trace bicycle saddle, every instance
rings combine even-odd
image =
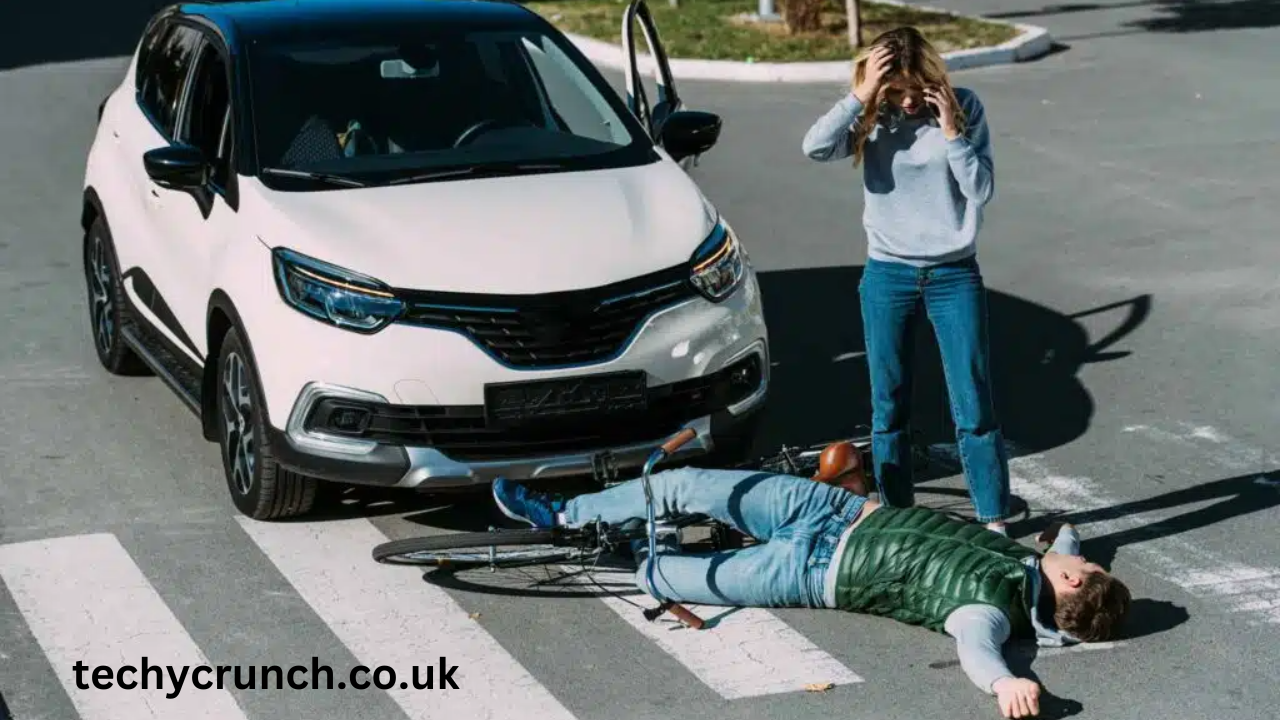
[[[827,446],[820,455],[818,471],[811,477],[814,481],[841,487],[856,494],[864,496],[868,494],[865,473],[861,455],[850,442],[836,442]]]

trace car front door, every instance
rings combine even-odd
[[[148,152],[176,144],[182,110],[193,67],[203,40],[202,34],[192,26],[169,21],[155,45],[139,62],[137,111],[138,121],[130,124],[127,136],[122,139],[130,164],[134,167],[131,192],[139,207],[135,241],[137,249],[130,266],[121,268],[125,286],[147,321],[174,345],[193,358],[199,360],[188,326],[180,322],[172,309],[190,289],[202,269],[177,260],[171,249],[175,233],[183,234],[173,220],[175,208],[184,199],[189,202],[191,198],[157,185],[144,171],[143,158]]]
[[[628,63],[625,69],[625,83],[628,107],[640,120],[656,141],[660,141],[662,124],[671,113],[681,109],[683,103],[678,93],[671,73],[667,56],[649,9],[644,0],[631,0],[623,15],[622,34],[624,48],[628,56]],[[638,22],[649,51],[648,60],[653,63],[656,100],[650,103],[639,67],[639,50],[636,45],[635,29]]]
[[[625,70],[626,105],[647,130],[656,144],[666,150],[686,171],[695,163],[699,153],[711,147],[717,142],[720,129],[719,118],[707,113],[688,112],[675,84],[667,55],[651,13],[645,0],[631,0],[623,15],[622,30],[623,46],[628,58]],[[640,51],[637,46],[635,29],[638,24],[649,52],[644,60],[652,65],[655,98],[651,103],[640,68]],[[678,132],[671,132],[667,122],[677,117]],[[673,137],[679,141],[680,148],[670,147]]]
[[[230,65],[225,47],[214,37],[203,32],[174,124],[173,144],[198,148],[207,166],[208,177],[204,187],[185,189],[165,189],[153,183],[152,189],[160,195],[154,212],[158,241],[156,251],[166,267],[174,269],[164,281],[157,280],[158,297],[163,297],[175,333],[188,350],[202,356],[208,346],[204,332],[209,298],[212,291],[213,267],[221,245],[232,238],[234,231],[236,182],[231,160],[233,131],[230,92]]]

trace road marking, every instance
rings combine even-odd
[[[37,387],[41,388],[79,385],[89,381],[90,377],[81,366],[66,366],[60,367],[47,364],[34,364],[28,363],[9,366],[0,366],[0,381],[6,388],[19,387]]]
[[[1142,424],[1125,426],[1124,433],[1137,435],[1153,441],[1173,444],[1184,448],[1198,446],[1213,453],[1205,456],[1212,462],[1232,471],[1247,472],[1260,472],[1272,470],[1276,460],[1269,452],[1236,440],[1224,432],[1211,426],[1180,422],[1175,430],[1164,429]]]
[[[1250,613],[1258,623],[1280,625],[1280,567],[1257,567],[1233,561],[1176,536],[1168,536],[1141,541],[1142,534],[1164,519],[1154,513],[1135,512],[1124,516],[1077,523],[1088,536],[1101,536],[1116,533],[1132,533],[1138,538],[1123,547],[1123,552],[1140,568],[1196,597],[1214,601],[1215,610],[1230,613]],[[1057,474],[1039,455],[1030,455],[1009,461],[1012,492],[1028,502],[1075,514],[1082,514],[1126,504],[1106,494],[1102,486],[1090,478]],[[1201,432],[1195,435],[1173,435],[1179,443],[1191,437],[1209,441],[1210,432]],[[1247,450],[1237,449],[1230,460],[1238,469]],[[1177,515],[1180,511],[1175,508],[1161,515]],[[1149,437],[1162,437],[1157,433],[1146,432]]]
[[[843,685],[860,683],[864,680],[769,611],[757,608],[734,608],[686,604],[688,609],[706,621],[707,627],[697,632],[686,627],[668,613],[650,623],[635,602],[647,608],[656,606],[656,601],[639,591],[632,572],[592,570],[590,578],[574,579],[574,584],[591,584],[592,580],[622,595],[630,595],[629,600],[602,594],[600,600],[633,628],[683,665],[702,682],[724,698],[729,700],[802,691],[812,683]],[[565,567],[566,571],[578,572],[581,568]]]
[[[388,538],[366,519],[310,523],[264,523],[237,517],[238,522],[312,608],[361,662],[369,667],[388,666],[396,670],[395,686],[386,690],[412,720],[455,718],[570,720],[574,717],[510,654],[442,590],[422,581],[421,573],[409,568],[377,564],[370,555],[371,549]],[[420,670],[419,680],[426,681],[427,668],[435,668],[436,690],[402,689],[400,683],[411,679],[415,668]],[[458,688],[439,689],[440,659],[448,666],[457,666],[452,677]]]
[[[1033,643],[1023,642],[1011,643],[1008,647],[1008,654],[1019,656],[1026,659],[1033,659],[1037,660],[1050,657],[1114,649],[1126,646],[1128,643],[1124,641],[1087,643],[1056,647],[1037,647]],[[942,669],[961,666],[961,662],[957,657],[946,660],[932,662],[927,666],[933,669]]]
[[[1125,646],[1129,643],[1122,641],[1088,643],[1056,647],[1046,647],[1028,648],[1024,651],[1029,655],[1033,654],[1038,658],[1114,649]]]
[[[146,718],[181,718],[185,720],[245,720],[245,715],[229,691],[217,689],[217,671],[196,673],[197,667],[211,664],[113,534],[92,534],[0,546],[0,575],[83,720],[140,720]],[[110,689],[94,688],[94,667],[106,666],[122,674],[112,679]],[[75,665],[82,662],[86,667],[77,684]],[[116,680],[138,685],[121,688]],[[213,683],[207,690],[195,684]],[[149,669],[142,673],[144,658]]]
[[[1224,563],[1190,570],[1183,583],[1194,594],[1204,597],[1215,596],[1226,600],[1223,607],[1229,612],[1254,614],[1261,623],[1280,624],[1280,567],[1258,568],[1238,563]],[[1154,441],[1171,443],[1183,447],[1201,447],[1208,451],[1204,457],[1228,470],[1244,474],[1273,469],[1280,463],[1269,451],[1249,445],[1210,425],[1178,422],[1175,429],[1158,428],[1148,425],[1132,425],[1124,428],[1125,432],[1138,435]],[[1280,480],[1259,472],[1252,484],[1263,486],[1276,486]]]

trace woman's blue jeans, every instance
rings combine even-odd
[[[976,258],[929,267],[918,267],[869,259],[859,287],[872,399],[872,449],[874,473],[881,500],[886,506],[907,507],[914,503],[910,433],[910,416],[913,381],[914,329],[923,311],[932,325],[939,348],[956,434],[958,452],[978,520],[985,523],[1007,518],[1010,499],[1008,461],[1001,428],[995,415],[990,376],[986,292]]]

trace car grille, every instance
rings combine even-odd
[[[688,269],[681,266],[620,283],[593,289],[526,296],[502,296],[400,291],[408,306],[403,322],[462,333],[505,366],[523,369],[542,369],[602,362],[620,353],[643,322],[654,313],[695,296],[696,291],[688,280]]]
[[[752,355],[712,375],[648,389],[649,403],[645,410],[607,418],[596,415],[555,422],[542,420],[512,427],[496,428],[487,426],[484,406],[416,406],[358,403],[370,413],[359,433],[342,433],[346,436],[403,446],[432,447],[459,461],[480,461],[594,450],[605,447],[659,440],[677,431],[687,421],[715,413],[745,398],[759,387],[762,369],[759,356]],[[320,420],[326,413],[321,409],[310,414],[307,429],[334,432]]]

